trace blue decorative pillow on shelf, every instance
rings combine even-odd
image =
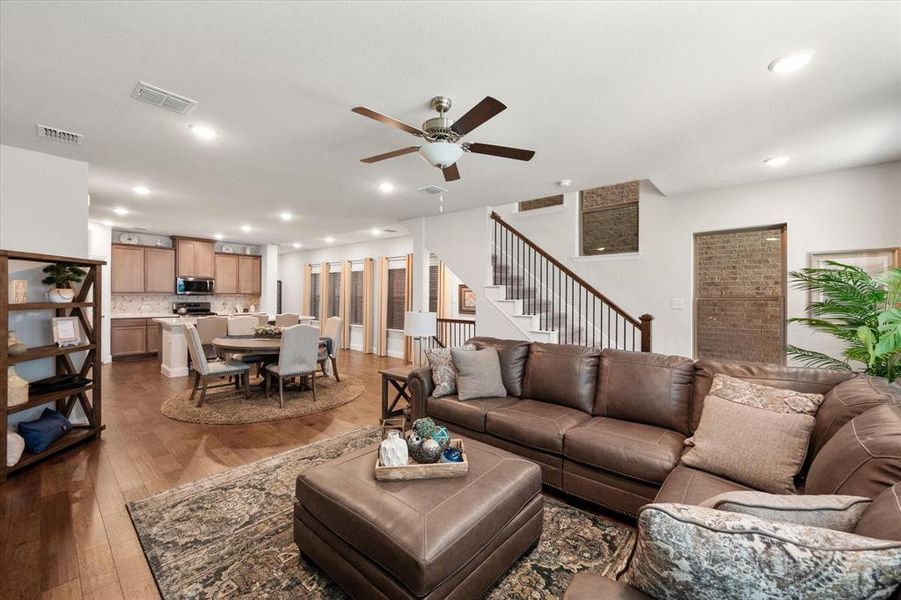
[[[24,438],[26,450],[32,454],[36,454],[45,451],[54,441],[73,429],[72,423],[61,413],[46,407],[38,420],[18,423],[18,433]]]

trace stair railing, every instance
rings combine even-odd
[[[651,352],[651,315],[645,313],[638,318],[632,317],[603,294],[501,218],[496,212],[492,212],[493,228],[493,270],[494,284],[504,287],[507,299],[521,300],[524,315],[539,315],[539,329],[558,332],[558,343]]]
[[[475,336],[476,324],[476,320],[462,319],[438,318],[436,335],[429,339],[426,344],[427,348],[440,347],[455,347],[463,345],[467,340]]]

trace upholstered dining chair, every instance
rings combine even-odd
[[[318,361],[319,335],[318,328],[307,325],[293,325],[282,330],[281,344],[278,363],[267,365],[265,369],[266,387],[266,396],[269,397],[271,381],[273,377],[278,378],[280,408],[284,407],[283,385],[286,378],[298,377],[311,379],[311,388],[314,402],[316,399],[316,380],[315,375]]]
[[[198,331],[192,323],[184,324],[189,353],[191,357],[194,376],[192,391],[189,401],[192,402],[199,387],[201,391],[197,407],[202,406],[208,389],[235,385],[239,385],[243,378],[245,398],[249,398],[249,365],[235,360],[221,361],[208,361],[203,351],[203,347]],[[234,384],[230,382],[216,385],[208,386],[208,378],[236,377]]]
[[[262,313],[264,314],[255,315],[258,321],[258,326],[261,326],[260,327],[269,325],[269,315],[265,313]]]
[[[212,342],[217,338],[228,336],[228,318],[221,316],[208,316],[206,317],[199,317],[197,320],[196,328],[203,346],[205,356],[209,359],[216,358],[216,352],[212,346]]]
[[[287,327],[299,324],[299,315],[292,313],[284,313],[276,315],[275,321],[275,325],[279,327]]]
[[[340,317],[329,317],[326,321],[322,331],[322,337],[331,339],[331,354],[324,348],[321,349],[317,360],[321,367],[324,374],[326,374],[325,368],[326,362],[330,361],[335,379],[340,383],[336,360],[336,354],[339,347],[343,321]]]
[[[259,321],[256,316],[250,315],[245,315],[243,316],[236,316],[228,318],[227,334],[230,336],[253,336],[255,330],[259,325]]]

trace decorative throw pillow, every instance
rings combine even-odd
[[[815,424],[815,413],[823,398],[821,394],[802,393],[752,383],[717,373],[705,401],[699,425],[694,435],[685,442],[689,448],[680,459],[683,464],[725,477],[760,490],[776,493],[796,493],[794,478],[799,472],[805,460],[811,432]]]
[[[436,398],[449,395],[455,394],[457,390],[456,384],[457,370],[456,370],[450,348],[431,348],[424,350],[432,372],[432,377],[434,385],[432,396]],[[468,351],[475,350],[475,346],[470,344],[466,344],[459,349]]]
[[[901,543],[881,540],[820,528],[781,523],[745,515],[686,505],[661,503],[646,505],[639,514],[637,542],[630,564],[619,580],[657,599],[713,600],[759,598],[841,598],[845,600],[888,598],[901,582]]]
[[[733,491],[717,495],[700,503],[702,507],[749,515],[769,520],[815,527],[819,527],[846,532],[854,532],[861,517],[868,509],[872,501],[868,497],[839,495],[791,495],[752,491]]]
[[[65,416],[58,412],[49,408],[45,408],[40,418],[34,421],[18,423],[18,432],[24,439],[26,449],[31,453],[36,454],[44,451],[57,439],[72,429],[72,424]]]
[[[503,384],[498,353],[495,348],[484,348],[486,349],[468,351],[452,348],[451,353],[458,373],[457,379],[458,399],[463,400],[490,397],[503,397],[508,395]]]

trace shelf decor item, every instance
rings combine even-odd
[[[10,365],[7,370],[8,374],[7,385],[7,406],[14,406],[26,403],[29,396],[28,392],[29,386],[29,382],[18,375],[14,365]]]
[[[78,319],[75,317],[57,317],[51,319],[54,343],[60,347],[64,347],[74,345],[80,344],[80,336],[78,330]]]
[[[466,475],[468,471],[468,463],[462,439],[452,439],[446,452],[452,450],[459,452],[460,462],[436,462],[432,464],[421,464],[410,462],[404,465],[394,466],[381,465],[381,460],[377,457],[374,472],[376,481],[393,481],[416,480],[461,477]],[[429,442],[436,443],[430,438]],[[411,436],[416,434],[411,432]]]
[[[14,330],[10,330],[9,333],[8,346],[8,350],[7,352],[9,356],[21,356],[28,350],[27,346],[19,341]]]
[[[18,423],[18,433],[24,438],[26,450],[33,454],[38,454],[44,451],[55,441],[72,430],[73,425],[65,416],[58,412],[49,408],[45,408],[40,418],[34,421]]]
[[[48,293],[48,297],[51,302],[60,303],[67,303],[72,301],[75,296],[75,290],[71,288],[71,284],[81,282],[85,275],[86,271],[73,264],[67,263],[55,263],[46,266],[41,270],[48,275],[42,281],[43,284],[52,286]]]
[[[18,304],[25,303],[28,283],[26,280],[12,280],[9,287],[10,297],[10,304]]]

